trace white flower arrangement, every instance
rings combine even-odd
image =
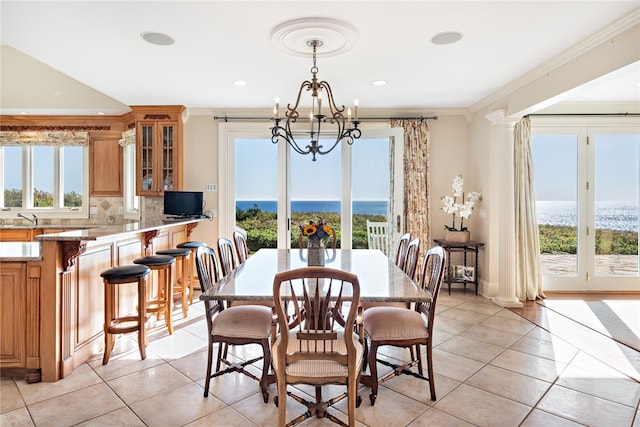
[[[470,192],[465,196],[463,190],[464,181],[462,175],[458,174],[453,180],[452,188],[453,192],[453,196],[442,196],[441,198],[443,205],[442,210],[453,215],[452,227],[445,225],[445,229],[452,231],[468,231],[467,227],[463,226],[463,221],[471,216],[475,203],[482,198],[482,193],[478,192]],[[456,215],[460,216],[460,229],[456,229]],[[462,203],[457,203],[459,197]]]

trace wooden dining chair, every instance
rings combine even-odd
[[[249,249],[247,244],[247,240],[245,234],[238,230],[233,231],[233,239],[236,252],[236,257],[238,265],[243,263],[249,256]]]
[[[292,426],[314,416],[328,419],[341,425],[345,425],[327,409],[342,399],[347,398],[348,425],[356,426],[355,410],[362,400],[356,395],[363,361],[363,344],[355,329],[360,293],[358,277],[351,273],[325,267],[305,267],[275,274],[273,292],[280,332],[272,346],[273,364],[277,381],[277,395],[274,400],[278,408],[278,426]],[[287,396],[307,406],[307,412],[286,423]],[[315,387],[316,400],[312,402],[288,389],[287,385],[307,384]],[[337,384],[346,386],[346,392],[326,402],[322,401],[322,385]],[[296,327],[289,329],[288,319],[292,316],[304,319]],[[347,326],[341,327],[334,311],[338,309],[343,310],[341,314]]]
[[[264,402],[268,402],[268,376],[271,360],[270,339],[274,331],[273,326],[273,315],[270,307],[259,305],[242,305],[225,308],[223,301],[205,299],[204,303],[208,334],[208,353],[207,370],[204,391],[204,397],[208,397],[211,379],[227,373],[238,372],[246,375],[255,380],[259,381]],[[209,291],[220,278],[218,264],[214,249],[206,246],[200,246],[196,253],[196,267],[198,276],[203,292]],[[231,363],[226,356],[226,346],[231,345],[239,345],[256,344],[262,347],[263,355],[240,363]],[[259,378],[244,368],[262,359],[263,360],[262,373]],[[213,347],[218,342],[218,351],[215,370],[212,374],[213,354]],[[228,367],[224,370],[220,370],[222,362]]]
[[[395,254],[394,263],[403,270],[407,247],[411,239],[410,233],[406,233],[401,235],[396,245],[394,253]]]
[[[428,250],[422,264],[419,285],[431,294],[433,300],[428,303],[417,303],[414,309],[378,306],[364,311],[363,320],[363,325],[367,348],[368,360],[371,376],[371,392],[370,397],[371,405],[375,404],[379,384],[383,383],[400,374],[408,374],[429,381],[431,400],[436,400],[433,370],[432,343],[434,321],[436,304],[443,278],[446,253],[442,247],[436,246]],[[415,358],[412,351],[410,360],[406,364],[398,365],[383,359],[377,359],[377,349],[382,346],[391,346],[415,349]],[[381,379],[377,379],[377,362],[392,368],[391,372]],[[426,346],[427,376],[424,376],[420,348],[421,344]],[[414,372],[410,369],[417,364],[418,372]]]
[[[415,276],[418,264],[420,247],[420,238],[413,238],[408,244],[405,253],[404,260],[402,263],[402,268],[405,273],[413,280],[415,280]]]
[[[235,251],[232,241],[224,237],[220,237],[217,241],[218,257],[220,264],[221,271],[222,277],[226,277],[237,265],[234,253]]]

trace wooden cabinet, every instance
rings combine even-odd
[[[117,137],[92,136],[90,144],[90,196],[101,196],[122,197],[123,193],[123,151],[119,144]]]
[[[129,128],[136,127],[136,195],[141,196],[162,196],[165,191],[174,191],[182,189],[183,161],[183,131],[182,114],[184,110],[184,106],[133,106],[125,126]]]
[[[46,234],[57,233],[65,231],[71,231],[74,229],[66,228],[18,228],[11,228],[1,229],[0,227],[0,242],[28,242],[35,241],[35,237],[42,234]]]
[[[0,242],[30,242],[32,239],[32,229],[28,228],[6,228],[4,229],[0,229]]]

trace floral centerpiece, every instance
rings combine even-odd
[[[452,188],[453,196],[442,196],[441,198],[443,205],[442,210],[452,215],[452,226],[445,225],[446,232],[445,239],[449,241],[459,241],[466,242],[470,240],[470,234],[468,229],[464,224],[464,220],[470,217],[476,202],[481,199],[482,193],[478,192],[472,192],[465,194],[463,190],[464,181],[462,175],[458,174],[453,180]],[[456,215],[460,217],[460,221],[459,228],[456,227]]]
[[[309,266],[325,266],[325,244],[327,239],[333,235],[333,230],[320,217],[317,222],[311,221],[306,225],[300,224],[299,227],[302,235],[307,237],[308,241],[307,262]]]
[[[317,222],[311,221],[306,225],[300,224],[299,227],[302,235],[308,238],[308,246],[311,247],[315,246],[322,247],[325,243],[327,239],[333,235],[333,230],[320,217]]]

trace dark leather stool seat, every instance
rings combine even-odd
[[[189,294],[190,304],[193,304],[193,295],[196,288],[194,285],[196,281],[199,283],[195,266],[195,254],[197,249],[202,246],[206,246],[206,243],[201,241],[187,241],[179,244],[175,247],[182,249],[185,248],[191,250],[191,260],[189,264],[189,288],[190,292]],[[201,286],[197,286],[197,290],[201,290]]]
[[[104,305],[105,320],[104,324],[105,344],[103,359],[103,365],[107,364],[115,343],[115,334],[120,334],[138,331],[138,344],[142,360],[146,359],[146,350],[147,340],[145,327],[146,321],[146,290],[147,278],[151,271],[148,266],[135,264],[113,267],[103,271],[100,274],[103,279],[105,300]],[[116,288],[118,284],[137,283],[138,300],[137,305],[137,314],[117,317],[118,302],[116,295]]]
[[[163,313],[169,334],[173,334],[172,317],[173,284],[172,277],[173,266],[175,263],[175,257],[167,255],[153,255],[138,258],[134,260],[134,264],[144,265],[153,271],[158,271],[158,288],[156,297],[146,301],[146,313],[155,313],[158,320]]]
[[[176,278],[173,290],[173,298],[180,298],[183,316],[186,319],[188,310],[187,297],[189,287],[190,263],[191,249],[187,248],[177,248],[175,249],[165,249],[156,251],[156,255],[165,255],[175,257],[176,262],[180,261],[180,276],[178,279],[177,268],[176,266]]]

